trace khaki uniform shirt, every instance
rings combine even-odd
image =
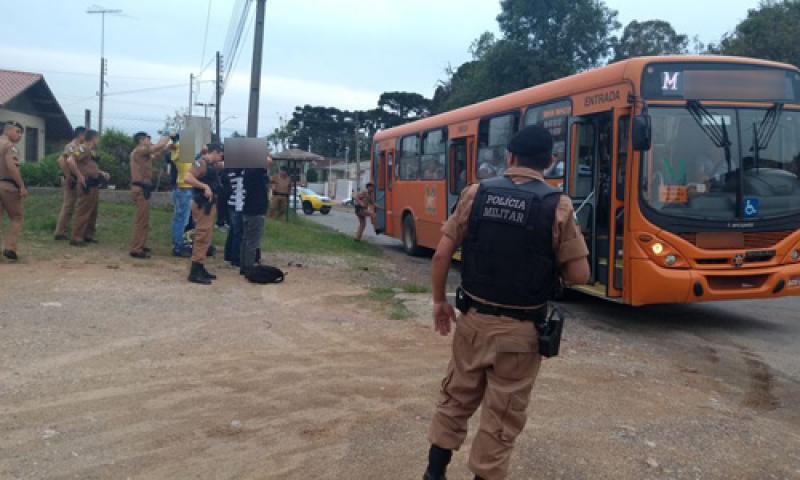
[[[78,152],[78,155],[76,159],[76,163],[79,171],[85,178],[97,178],[100,174],[100,170],[98,165],[94,158],[92,151],[85,146],[81,146]]]
[[[356,195],[356,203],[368,209],[374,206],[375,202],[372,195],[370,194],[368,190],[364,190]]]
[[[62,155],[58,158],[57,162],[65,178],[69,179],[72,175],[72,173],[68,166],[67,159],[72,156],[75,156],[78,151],[79,144],[74,140],[67,144],[64,148]]]
[[[153,158],[162,149],[158,149],[151,145],[139,145],[130,153],[131,183],[135,182],[147,184],[151,184],[153,176],[152,168]]]
[[[568,196],[562,195],[556,211],[555,219],[552,229],[552,242],[558,265],[562,265],[570,261],[580,259],[588,256],[589,252],[579,227],[576,223],[572,203]],[[442,228],[442,233],[460,246],[463,242],[466,236],[469,224],[469,219],[475,197],[479,188],[479,184],[475,184],[466,188],[462,193],[455,211]],[[528,168],[514,167],[505,171],[505,176],[511,178],[515,184],[522,184],[534,181],[545,181],[542,173]]]
[[[15,178],[11,175],[19,170],[19,164],[18,151],[15,144],[10,141],[5,135],[0,135],[0,178]],[[19,190],[14,184],[6,181],[0,181],[0,189],[7,191],[15,192]]]
[[[279,174],[274,176],[271,182],[272,188],[273,193],[282,194],[287,194],[288,196],[291,184],[291,179],[288,175],[284,176]]]

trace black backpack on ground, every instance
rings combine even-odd
[[[279,269],[275,267],[264,265],[258,265],[249,269],[244,277],[249,281],[258,284],[265,284],[280,283],[284,281],[285,273]]]

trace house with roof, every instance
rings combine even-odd
[[[25,162],[37,162],[45,156],[45,145],[63,143],[72,138],[73,127],[41,74],[4,70],[0,69],[0,125],[10,120],[17,121],[25,127],[24,137],[18,146],[21,160]]]

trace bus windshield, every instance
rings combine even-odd
[[[800,112],[785,110],[777,104],[772,109],[740,108],[702,108],[704,114],[699,114],[690,107],[652,107],[650,111],[653,121],[653,147],[642,159],[641,193],[645,203],[662,215],[719,221],[754,220],[800,214]]]

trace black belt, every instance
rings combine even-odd
[[[543,324],[546,320],[548,309],[546,305],[533,309],[521,309],[502,307],[485,304],[476,300],[464,292],[460,287],[457,291],[457,296],[456,301],[458,309],[464,313],[473,307],[477,313],[496,316],[504,316],[516,319],[522,321],[529,321],[537,325]]]
[[[8,177],[0,177],[0,181],[4,181],[13,184],[16,188],[20,189],[20,187],[18,183],[12,178]]]
[[[273,195],[276,196],[282,196],[287,197],[290,195],[287,193],[277,193],[273,192]]]

